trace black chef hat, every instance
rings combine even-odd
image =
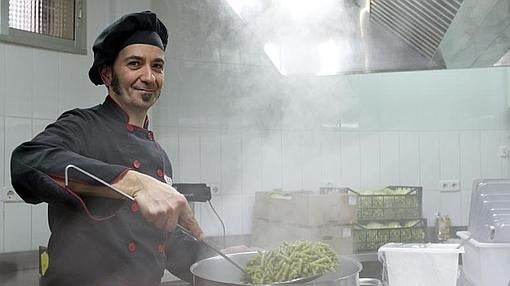
[[[160,47],[164,51],[168,41],[168,35],[167,30],[163,23],[157,18],[156,14],[149,11],[129,14],[124,16],[109,26],[98,36],[93,45],[92,49],[94,53],[94,61],[92,66],[89,71],[89,79],[96,85],[104,84],[103,83],[99,73],[99,68],[104,65],[109,65],[114,62],[119,52],[125,47],[132,44],[148,44]]]

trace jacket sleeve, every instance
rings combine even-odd
[[[67,165],[72,164],[94,174],[107,182],[112,182],[129,168],[124,166],[109,164],[87,156],[88,141],[90,136],[90,131],[94,127],[87,124],[94,118],[89,115],[77,109],[65,113],[54,123],[47,126],[45,130],[30,141],[21,144],[13,151],[11,159],[11,182],[14,188],[21,198],[27,202],[35,204],[45,202],[59,206],[84,206],[83,202],[78,196],[68,189],[61,186],[64,178],[64,171]],[[94,180],[75,171],[69,171],[69,179],[88,184],[99,185]]]

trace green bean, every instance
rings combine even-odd
[[[321,242],[301,241],[290,242],[285,240],[278,248],[265,252],[260,252],[247,263],[246,270],[248,274],[242,280],[252,284],[265,284],[288,281],[293,279],[310,276],[327,272],[335,271],[337,264],[337,258],[335,252],[326,244]]]

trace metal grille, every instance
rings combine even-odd
[[[15,29],[61,38],[73,40],[75,36],[74,33],[74,0],[9,0],[9,27]]]
[[[390,30],[400,38],[415,49],[424,56],[431,59],[435,56],[439,45],[461,5],[464,0],[370,0],[370,19],[384,26]]]

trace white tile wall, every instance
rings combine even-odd
[[[4,226],[5,222],[4,215],[4,205],[5,205],[3,201],[0,201],[0,253],[4,252]]]
[[[461,225],[468,225],[469,221],[469,215],[471,199],[471,189],[468,189],[464,187],[463,191],[461,193]]]
[[[34,57],[33,71],[34,75],[33,84],[36,88],[33,93],[32,101],[33,118],[54,119],[59,110],[59,93],[58,85],[60,77],[59,53],[52,51],[37,49],[33,49]]]
[[[500,142],[502,142],[502,135],[500,131],[492,130],[482,130],[481,133],[481,178],[498,178],[502,176],[501,171],[501,158],[498,157]]]
[[[380,134],[380,149],[381,181],[381,185],[386,186],[391,185],[395,185],[395,182],[399,182],[399,174],[400,170],[399,159],[400,155],[399,154],[400,147],[399,134],[394,132],[386,132]]]
[[[340,183],[341,186],[349,186],[355,189],[361,189],[361,150],[360,138],[359,133],[353,132],[347,132],[341,134],[341,138],[342,174],[342,180]]]
[[[5,122],[5,156],[7,160],[4,161],[4,170],[5,184],[10,186],[10,157],[13,150],[21,143],[30,140],[32,137],[32,133],[31,120],[27,118],[6,117]]]
[[[262,191],[262,159],[261,155],[262,153],[261,138],[259,132],[247,132],[242,135],[242,170],[243,178],[242,182],[243,190],[243,194],[245,198],[253,198],[256,191]],[[249,201],[244,203],[249,204]]]
[[[1,74],[0,78],[0,114],[2,117],[5,113],[5,104],[6,96],[4,96],[6,93],[6,85],[5,83],[6,77],[4,76],[6,72],[5,55],[5,45],[0,43],[0,76]]]
[[[242,171],[242,158],[241,133],[233,131],[235,132],[228,132],[221,135],[221,160],[220,158],[222,190],[221,191],[223,195],[238,195],[242,194],[242,180],[243,176]],[[227,201],[224,200],[224,209],[227,205]]]
[[[432,189],[426,189],[426,187],[423,191],[422,206],[423,213],[423,217],[427,219],[427,222],[429,226],[433,225],[436,213],[441,212],[441,198],[440,193],[438,190]]]
[[[222,179],[222,162],[221,157],[222,151],[221,140],[221,136],[219,132],[215,130],[202,130],[200,137],[200,160],[201,174],[200,179],[202,182],[206,182],[211,185],[214,185],[221,188],[222,194],[225,188],[221,185]],[[230,150],[225,150],[226,153]]]
[[[381,149],[380,137],[378,133],[368,132],[362,132],[359,137],[360,139],[360,166],[361,174],[360,176],[361,188],[365,190],[372,190],[377,189],[380,185],[380,181],[381,153],[380,147]]]
[[[441,172],[440,174],[442,179],[450,179],[459,178],[460,174],[460,167],[459,136],[459,131],[445,131],[440,133],[440,142],[439,140],[440,148],[440,168]]]
[[[255,201],[255,196],[254,196],[248,195],[250,196],[243,196],[242,201],[242,209],[243,211],[241,216],[242,222],[241,220],[242,228],[242,233],[247,234],[251,233],[252,231],[252,223],[253,209]]]
[[[4,116],[0,116],[0,161],[3,164],[0,164],[0,186],[6,186],[5,174],[4,170],[7,165],[2,162],[7,162],[5,160],[9,160],[10,156],[6,156],[5,147],[5,133],[6,135],[5,129],[5,118]]]
[[[282,145],[286,147],[282,149],[282,166],[283,174],[282,178],[283,182],[283,189],[290,190],[303,190],[303,181],[302,165],[307,163],[303,159],[302,149],[303,131],[288,130],[283,132],[282,141]]]
[[[205,203],[198,203],[194,205],[199,211],[199,216],[198,218],[203,231],[204,231],[205,236],[214,236],[223,234],[223,230],[220,222],[218,218],[213,211],[209,204]],[[224,223],[226,219],[224,214],[223,207],[223,200],[224,196],[216,196],[211,199],[211,202],[215,210],[217,211]],[[229,226],[225,225],[226,229]]]
[[[321,166],[320,131],[318,130],[306,130],[302,132],[301,159],[300,165],[302,169],[302,188],[306,190],[318,190],[322,184]]]
[[[399,137],[400,156],[399,157],[399,167],[400,171],[399,173],[400,179],[399,181],[401,185],[413,185],[420,184],[420,159],[419,138],[419,134],[415,132],[402,132]]]
[[[461,192],[457,192],[449,193],[442,192],[440,195],[440,213],[443,215],[448,215],[451,219],[453,225],[461,225],[464,220],[466,220],[462,218],[463,211],[462,210],[462,201]]]
[[[60,73],[58,80],[59,110],[61,112],[78,107],[83,108],[90,107],[102,102],[107,93],[104,86],[97,87],[88,80],[88,71],[92,61],[89,56],[66,54],[60,54]],[[76,94],[78,90],[80,94]],[[78,78],[82,80],[75,80]]]
[[[7,252],[30,250],[32,245],[31,230],[31,206],[23,202],[18,202],[14,203],[5,203],[4,206],[4,251]]]
[[[40,246],[46,246],[48,242],[50,235],[50,231],[48,223],[48,218],[47,214],[48,206],[45,202],[40,204],[31,206],[31,249],[36,249]]]
[[[242,221],[243,223],[242,215],[244,214],[243,205],[243,196],[239,194],[234,195],[223,195],[223,213],[222,217],[224,220],[227,229],[227,233],[232,234],[242,234],[243,230]]]
[[[459,180],[461,188],[465,191],[470,190],[472,184],[473,178],[481,178],[481,151],[480,147],[481,139],[481,132],[477,130],[478,131],[460,131],[460,149],[460,180]]]
[[[334,186],[339,186],[341,181],[341,163],[342,159],[341,154],[341,148],[340,133],[335,131],[324,131],[320,133],[320,153],[321,159],[320,163],[321,175],[322,181],[320,182],[322,186],[330,184]]]
[[[5,155],[5,119],[2,114],[0,117],[0,162],[6,162]],[[0,253],[4,251],[4,202],[0,199]],[[0,185],[3,193],[3,186],[6,186],[5,179],[5,173],[4,169],[6,165],[2,163],[0,166]],[[1,94],[5,93],[0,93],[0,104],[2,102],[2,98]],[[0,53],[2,52],[2,46],[0,46]],[[0,83],[2,83],[2,78],[0,75]],[[0,86],[0,92],[3,90],[2,86]],[[2,59],[2,53],[0,55],[0,59]],[[2,67],[0,67],[1,72]]]
[[[16,45],[6,44],[5,47],[5,72],[3,76],[5,79],[5,92],[4,96],[5,110],[6,115],[13,116],[19,116],[30,117],[32,114],[31,102],[33,93],[35,88],[33,84],[28,84],[34,81],[33,60],[33,49]]]
[[[195,182],[199,181],[201,176],[200,161],[201,156],[200,149],[200,131],[197,129],[185,129],[180,131],[179,146],[179,166],[176,167],[179,168],[179,181],[184,182]]]
[[[420,172],[421,184],[425,190],[439,190],[439,182],[441,177],[440,168],[440,159],[439,136],[439,132],[435,131],[420,132],[420,143],[419,141],[420,151],[419,155],[420,159]]]
[[[283,163],[282,156],[283,158],[282,141],[282,132],[278,130],[268,130],[267,132],[263,132],[261,141],[262,145],[261,155],[262,163],[262,190],[270,190],[283,187],[283,174],[282,167]]]

